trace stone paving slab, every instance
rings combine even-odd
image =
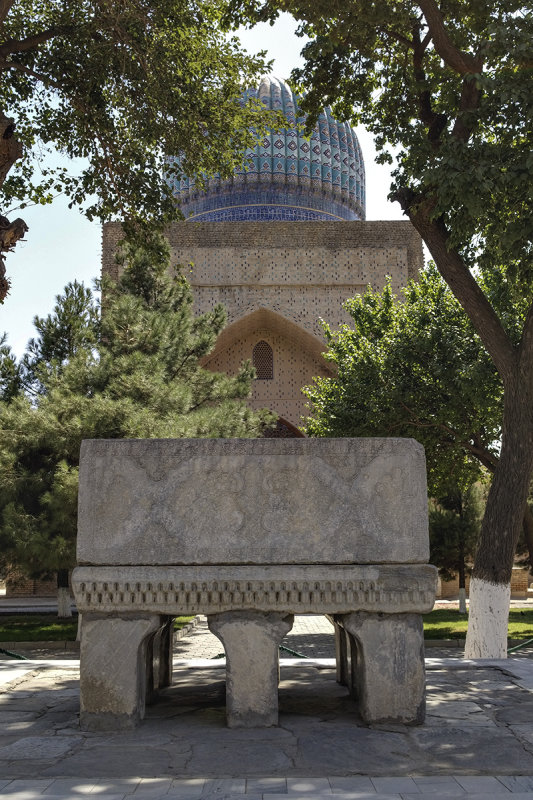
[[[244,780],[240,779],[220,780],[197,778],[192,780],[159,778],[114,780],[98,779],[83,781],[78,779],[14,780],[6,784],[0,783],[0,796],[16,800],[65,800],[69,798],[97,798],[104,800],[156,800],[160,798],[186,800],[309,800],[329,798],[340,800],[425,800],[429,798],[460,798],[464,800],[500,800],[531,800],[533,792],[526,789],[531,785],[526,776],[507,776],[501,777],[485,776],[428,778],[414,777],[376,777],[354,776],[342,778],[344,790],[339,789],[339,778],[284,779],[267,777]]]
[[[329,661],[281,661],[280,727],[264,729],[228,729],[225,725],[225,685],[222,664],[188,670],[181,661],[174,675],[174,683],[148,711],[146,718],[136,731],[97,733],[81,732],[78,726],[78,674],[75,662],[53,662],[25,673],[1,688],[0,706],[0,777],[17,779],[92,778],[127,779],[132,773],[142,779],[166,779],[166,788],[175,777],[226,779],[222,790],[212,788],[207,794],[238,794],[246,777],[254,794],[264,794],[267,790],[249,783],[268,775],[277,793],[304,794],[301,779],[322,779],[308,791],[324,793],[324,777],[375,776],[379,794],[398,786],[396,793],[412,793],[414,776],[458,776],[530,775],[533,782],[533,692],[516,683],[530,682],[533,666],[521,662],[518,679],[513,678],[514,662],[473,667],[455,659],[428,661],[428,713],[425,725],[418,727],[395,725],[364,726],[345,688],[337,684]],[[482,788],[513,793],[502,782],[486,781]],[[477,684],[490,684],[491,692],[478,694]],[[351,788],[338,783],[333,788],[337,792]],[[191,797],[190,784],[178,790]],[[532,783],[516,788],[533,792]],[[159,794],[160,785],[153,784],[150,792]],[[458,785],[463,793],[472,791],[472,787]],[[359,785],[356,791],[367,791],[369,784]],[[396,783],[390,779],[391,774],[403,779]],[[192,794],[201,795],[197,782]]]
[[[140,728],[129,732],[90,733],[79,731],[78,662],[72,659],[28,662],[0,662],[0,797],[57,800],[90,797],[106,800],[160,800],[273,800],[277,797],[291,800],[338,797],[344,800],[424,800],[428,798],[462,798],[468,800],[508,798],[533,800],[533,660],[525,654],[498,662],[468,662],[456,657],[427,659],[428,713],[425,725],[415,728],[399,725],[364,726],[354,703],[336,682],[332,658],[333,638],[328,620],[306,617],[293,628],[292,650],[306,650],[311,659],[282,658],[280,694],[280,728],[242,730],[225,728],[224,659],[211,660],[220,650],[220,642],[202,627],[176,644],[174,683],[149,710]]]

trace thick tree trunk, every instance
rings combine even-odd
[[[531,389],[531,368],[525,373],[517,369],[514,378],[507,385],[505,391],[501,453],[489,493],[478,546],[470,588],[470,612],[465,654],[466,658],[505,658],[507,649],[507,633],[511,575],[517,543],[524,516],[533,465],[533,393]]]
[[[469,317],[495,365],[504,385],[504,404],[501,451],[489,494],[470,586],[470,613],[465,655],[470,658],[506,657],[507,627],[512,569],[517,542],[526,504],[533,461],[533,304],[526,313],[521,341],[518,348],[510,339],[502,322],[459,252],[453,247],[443,218],[434,216],[436,197],[417,195],[412,189],[403,188],[394,195],[427,245],[442,276]]]
[[[72,617],[71,600],[68,579],[68,570],[62,569],[57,571],[57,595],[58,617],[63,618]]]
[[[523,530],[525,542],[528,550],[530,568],[533,569],[533,514],[527,502],[526,504],[523,519]]]
[[[464,552],[464,536],[461,532],[459,560],[459,613],[466,614],[467,610],[466,603],[466,572]]]
[[[28,230],[28,226],[20,217],[11,222],[0,214],[0,304],[3,302],[9,290],[9,281],[6,276],[4,260],[4,254],[12,249]],[[5,116],[0,109],[0,185],[2,185],[9,171],[13,165],[22,155],[22,145],[15,137],[13,120]]]

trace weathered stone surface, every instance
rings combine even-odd
[[[72,581],[78,609],[84,612],[147,611],[162,614],[210,614],[234,610],[283,611],[287,613],[345,613],[356,610],[393,613],[411,612],[428,613],[433,606],[437,582],[437,569],[429,565],[398,565],[264,566],[251,565],[247,566],[209,566],[113,567],[93,566],[79,567],[74,570]]]
[[[147,639],[161,627],[162,622],[159,616],[149,615],[125,619],[117,617],[93,617],[84,614],[82,625],[82,635],[80,651],[81,670],[80,675],[81,710],[80,723],[84,730],[105,730],[134,727],[144,715],[147,677]]]
[[[424,563],[428,558],[426,479],[423,448],[413,440],[401,439],[179,440],[85,440],[81,450],[78,537],[78,561],[82,564],[122,565],[179,564],[337,564]]]
[[[255,612],[227,612],[208,617],[209,628],[223,643],[226,654],[226,682],[227,700],[226,707],[228,727],[267,727],[278,724],[279,643],[292,627],[294,616],[273,612],[269,613]]]
[[[423,722],[425,713],[425,680],[423,626],[421,616],[414,614],[385,615],[357,612],[352,614],[336,616],[336,621],[348,635],[350,647],[341,652],[348,660],[341,672],[353,694],[358,699],[360,713],[367,723],[395,722],[418,724]]]
[[[30,736],[25,738],[24,743],[24,748],[21,747],[19,741],[14,742],[4,747],[0,747],[0,759],[3,760],[15,761],[26,760],[30,753],[33,760],[50,760],[62,757],[75,748],[83,740],[79,737],[61,736]]]

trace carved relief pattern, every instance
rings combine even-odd
[[[205,581],[171,580],[154,581],[150,580],[73,580],[73,586],[80,611],[150,611],[182,613],[218,613],[223,611],[243,609],[293,611],[297,613],[337,613],[359,610],[394,613],[413,611],[423,613],[432,609],[435,593],[434,583],[426,575],[420,580],[411,580],[408,589],[403,581],[396,589],[377,579],[330,580],[326,579],[314,580],[209,580]]]

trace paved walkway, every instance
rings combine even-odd
[[[330,624],[324,618],[300,617],[284,643],[289,649],[308,655],[310,659],[282,658],[280,692],[280,727],[245,730],[224,727],[224,660],[214,658],[222,649],[202,621],[193,632],[176,643],[174,683],[150,709],[138,730],[120,733],[85,733],[78,728],[78,660],[0,661],[0,796],[25,800],[94,797],[106,800],[175,798],[181,800],[292,800],[334,797],[344,800],[421,800],[428,798],[533,800],[533,660],[530,653],[500,662],[466,662],[459,658],[428,658],[428,713],[425,725],[412,728],[400,725],[363,726],[356,705],[336,682],[332,660],[333,640]]]

